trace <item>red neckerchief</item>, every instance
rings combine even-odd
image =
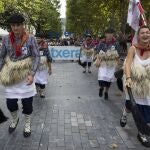
[[[143,55],[145,51],[150,51],[150,43],[149,45],[144,47],[139,44],[135,44],[134,46],[138,49],[140,50],[140,56],[144,56]]]
[[[111,38],[113,39],[110,41],[106,41],[106,38],[104,42],[104,43],[108,45],[113,44],[116,42],[115,38]]]
[[[22,53],[21,49],[23,45],[27,39],[28,36],[27,33],[24,32],[22,36],[21,37],[21,41],[18,45],[17,43],[16,45],[15,36],[13,32],[11,32],[10,31],[9,36],[12,46],[15,50],[16,56],[19,57]]]
[[[93,44],[93,40],[92,39],[90,40],[86,40],[84,46],[86,48],[87,48]]]

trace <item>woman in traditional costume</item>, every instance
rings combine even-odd
[[[52,71],[51,70],[51,65],[52,59],[48,48],[48,44],[44,39],[44,34],[42,33],[40,34],[37,35],[38,40],[37,38],[40,54],[40,63],[38,67],[38,69],[35,76],[35,82],[37,89],[38,93],[39,93],[41,98],[45,98],[45,87],[48,82],[48,78],[50,74],[51,76]]]
[[[11,33],[10,31],[9,35],[5,36],[2,41],[2,47],[0,53],[0,80],[1,84],[5,87],[5,94],[7,103],[7,107],[10,112],[12,117],[12,121],[10,125],[9,126],[9,133],[10,133],[14,132],[17,126],[19,121],[18,110],[18,99],[21,99],[23,108],[23,113],[25,117],[24,137],[27,137],[31,135],[31,116],[33,109],[32,103],[33,101],[33,97],[36,93],[36,90],[34,80],[34,76],[36,72],[39,62],[39,54],[37,42],[34,36],[28,34],[25,30],[24,24],[25,20],[23,16],[20,14],[14,14],[9,18],[8,23],[9,23],[11,28]]]
[[[117,64],[119,56],[118,53],[119,49],[119,45],[118,42],[116,42],[113,36],[113,32],[115,32],[111,29],[107,29],[105,32],[105,40],[98,45],[97,45],[95,50],[96,50],[97,55],[96,56],[96,60],[94,64],[99,68],[98,73],[98,80],[100,88],[99,91],[99,96],[102,97],[103,95],[104,88],[105,88],[104,97],[104,99],[108,100],[108,94],[111,83],[114,81],[114,74]]]
[[[147,124],[150,124],[150,29],[146,26],[142,26],[138,31],[138,43],[130,47],[129,51],[128,49],[128,54],[125,63],[125,69],[124,71],[125,73],[124,77],[125,81],[125,85],[131,87],[136,103],[144,119]],[[120,125],[124,128],[127,122],[127,112],[128,114],[131,110],[131,103],[129,99],[128,94],[126,94],[126,99],[125,108],[123,109],[123,113],[120,121]],[[150,147],[150,144],[149,137],[146,136],[139,132],[138,133],[137,138],[144,146],[149,147]]]
[[[88,73],[91,73],[91,68],[90,70],[92,63],[92,57],[94,53],[94,46],[95,46],[92,39],[90,34],[87,34],[86,37],[86,39],[83,43],[81,47],[81,55],[82,53],[81,57],[82,55],[81,62],[82,60],[82,65],[84,69],[83,73],[86,73],[87,67],[88,69]]]

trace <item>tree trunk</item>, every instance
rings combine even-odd
[[[120,31],[121,29],[122,33],[125,33],[126,26],[127,20],[127,4],[126,0],[120,0],[120,9],[121,19],[120,17],[121,24]]]
[[[36,34],[41,32],[41,24],[38,23],[37,26],[36,30]]]

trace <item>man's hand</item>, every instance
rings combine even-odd
[[[26,82],[27,80],[27,85],[31,85],[33,83],[34,77],[32,75],[28,75],[27,79]]]

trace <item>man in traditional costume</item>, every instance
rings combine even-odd
[[[39,93],[41,98],[45,98],[45,87],[48,82],[48,78],[50,74],[51,76],[52,71],[51,69],[51,65],[52,59],[48,48],[48,44],[45,40],[44,38],[44,34],[42,33],[41,33],[37,35],[38,44],[40,53],[40,63],[38,67],[38,69],[35,76],[35,81],[38,93]]]
[[[40,60],[38,47],[37,42],[34,36],[28,34],[25,30],[24,24],[25,20],[25,18],[20,14],[13,14],[8,20],[8,24],[9,22],[11,29],[11,33],[10,31],[9,35],[5,36],[2,41],[2,47],[0,53],[0,80],[1,84],[5,87],[5,93],[7,105],[7,107],[10,112],[12,117],[12,121],[10,125],[9,126],[9,132],[10,134],[15,131],[19,121],[18,110],[18,99],[21,99],[22,103],[23,115],[24,113],[25,118],[24,137],[27,137],[31,135],[31,116],[33,109],[32,103],[33,101],[33,97],[36,93],[36,90],[34,80],[34,76],[35,74]]]
[[[83,43],[81,47],[81,53],[82,59],[81,57],[82,65],[84,69],[83,73],[86,73],[87,68],[88,69],[88,73],[91,73],[91,68],[90,70],[92,63],[92,57],[94,53],[94,46],[95,46],[93,42],[92,38],[90,34],[87,34],[86,37],[86,39]]]
[[[127,57],[125,63],[124,71],[125,73],[124,77],[125,83],[126,86],[131,87],[135,101],[136,101],[137,106],[143,117],[145,122],[150,125],[150,29],[146,26],[142,26],[138,31],[138,43],[134,45],[129,48]],[[123,113],[120,121],[120,125],[124,128],[127,122],[127,112],[128,114],[131,110],[131,103],[128,95],[126,91],[126,99],[125,108],[123,109]],[[138,132],[137,138],[144,146],[149,147],[150,147],[150,138],[146,135],[141,134],[143,133]]]
[[[104,88],[105,88],[104,97],[105,100],[109,99],[108,98],[108,94],[111,83],[112,82],[114,81],[114,76],[115,68],[116,68],[119,55],[118,56],[119,46],[118,42],[116,42],[113,36],[114,31],[112,30],[114,29],[107,29],[105,32],[105,40],[98,45],[97,45],[95,49],[97,54],[96,57],[95,65],[99,68],[98,73],[98,80],[100,88],[99,91],[99,96],[102,97],[103,95]]]

